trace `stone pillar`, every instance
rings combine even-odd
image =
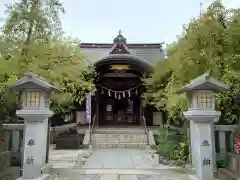
[[[216,93],[222,92],[228,90],[229,86],[220,82],[216,79],[210,76],[209,73],[206,73],[194,79],[187,85],[182,88],[177,92],[182,93],[186,93],[188,100],[188,111],[183,113],[186,119],[190,120],[190,125],[192,149],[192,160],[195,165],[196,171],[196,175],[189,175],[189,178],[193,180],[214,180],[214,168],[216,164],[215,148],[214,127],[214,122],[218,121],[221,113],[215,110],[216,100]]]
[[[190,121],[189,125],[190,123],[190,130],[189,132],[190,136],[191,150],[191,156],[192,164],[195,168],[196,166],[196,156],[195,151],[196,153],[195,148],[196,147],[194,143],[195,143],[194,139],[195,139],[194,135],[195,135],[194,131],[195,132],[194,128],[195,130],[194,122],[192,121]]]
[[[190,135],[191,151],[191,156],[192,164],[196,169],[196,158],[197,160],[196,155],[195,151],[196,153],[195,147],[196,149],[196,144],[195,146],[196,141],[195,136],[196,136],[195,131],[195,126],[194,121],[190,121]]]
[[[42,174],[42,169],[45,164],[47,148],[47,144],[48,138],[47,139],[48,127],[48,118],[52,116],[53,112],[49,110],[50,104],[50,97],[53,92],[58,89],[46,82],[41,78],[31,73],[26,73],[23,77],[10,87],[14,90],[18,92],[21,98],[21,110],[17,110],[16,113],[17,116],[24,118],[24,130],[23,145],[22,152],[23,150],[22,169],[22,175],[19,179],[23,180],[34,179],[43,180],[49,178],[49,174]]]
[[[9,145],[10,135],[10,131],[6,129],[5,128],[4,137],[4,150],[9,151]]]
[[[76,123],[79,124],[79,123],[82,124],[87,124],[85,116],[85,113],[86,115],[85,111],[76,111]]]
[[[214,144],[212,130],[212,125],[214,120],[220,116],[220,112],[218,112],[214,110],[208,109],[210,110],[201,110],[197,109],[199,110],[190,110],[184,113],[185,116],[188,120],[193,121],[195,129],[190,129],[190,130],[195,132],[190,132],[194,135],[192,136],[191,137],[191,141],[195,143],[192,145],[196,147],[193,148],[195,156],[196,177],[195,175],[191,175],[188,177],[192,180],[214,180],[214,168],[215,160],[213,154],[214,148]]]
[[[12,151],[15,152],[19,152],[20,137],[20,131],[18,130],[13,130],[12,135]]]
[[[219,131],[219,141],[220,153],[226,153],[226,136],[224,131]]]
[[[215,120],[217,119],[214,119],[214,121],[211,121],[211,128],[212,132],[211,130],[212,136],[211,134],[212,140],[212,144],[213,152],[212,150],[213,161],[212,159],[213,162],[213,167],[215,172],[217,170],[216,159],[216,154],[215,139],[215,133],[214,124]]]
[[[18,112],[17,110],[17,115],[24,118],[25,120],[24,144],[23,147],[23,170],[22,177],[19,179],[25,179],[23,180],[38,178],[42,176],[41,172],[41,168],[45,165],[46,155],[47,144],[48,118],[48,117],[52,116],[52,112],[48,110],[41,110],[37,111],[31,110],[19,110]]]

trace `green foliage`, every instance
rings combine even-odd
[[[187,136],[184,136],[182,140],[179,143],[178,141],[178,146],[174,153],[175,155],[174,157],[178,160],[180,160],[184,162],[184,164],[186,164],[188,160],[189,156],[189,149]]]
[[[60,15],[65,13],[62,3],[58,0],[20,0],[12,4],[8,4],[6,5],[8,15],[7,19],[3,27],[3,31],[4,37],[8,40],[12,41],[17,42],[21,39],[25,41],[31,35],[30,39],[42,39],[46,40],[50,37],[59,37],[63,33],[61,27]]]
[[[226,9],[223,5],[221,1],[217,0],[209,6],[206,11],[202,13],[200,17],[192,20],[189,24],[184,26],[182,35],[173,43],[167,46],[167,53],[168,57],[157,65],[154,72],[151,77],[144,80],[148,91],[143,96],[147,104],[151,104],[160,109],[167,111],[169,116],[169,120],[177,122],[181,121],[182,117],[182,111],[187,109],[187,99],[185,94],[180,95],[176,94],[176,91],[198,76],[206,72],[210,72],[210,74],[225,83],[232,85],[231,89],[227,92],[219,94],[217,98],[218,102],[217,109],[221,110],[223,118],[230,122],[236,121],[238,108],[234,101],[236,94],[240,89],[240,67],[239,63],[240,51],[240,9]]]
[[[222,155],[218,154],[216,158],[216,162],[217,168],[227,168],[228,166],[229,159],[228,155],[224,154],[226,155]]]
[[[7,6],[8,10],[8,17],[2,29],[2,33],[0,37],[0,113],[5,114],[10,114],[15,111],[18,103],[18,97],[8,89],[8,85],[15,83],[17,79],[21,78],[24,72],[32,72],[57,87],[61,91],[52,97],[52,102],[51,107],[55,112],[57,114],[67,112],[75,104],[81,104],[87,92],[94,91],[95,89],[93,82],[95,75],[94,71],[87,61],[79,46],[79,41],[64,37],[62,29],[59,15],[64,12],[63,7],[59,0],[23,0]]]
[[[166,129],[162,129],[164,130],[160,130],[158,135],[158,139],[157,152],[162,156],[168,159],[172,159],[172,158],[174,154],[174,152],[169,150],[171,149],[175,149],[176,147],[176,140],[174,138],[176,134],[174,132],[170,132]]]
[[[156,149],[157,153],[168,160],[174,160],[178,164],[185,165],[187,162],[189,154],[188,143],[187,137],[182,135],[177,131],[175,130],[171,130],[168,128],[163,128],[165,129],[160,129],[157,136],[157,141],[158,143]]]

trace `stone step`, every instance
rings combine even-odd
[[[107,134],[145,134],[145,129],[140,127],[138,128],[134,128],[128,127],[130,128],[98,128],[94,129],[94,133]]]
[[[116,141],[120,140],[135,141],[147,140],[147,138],[138,138],[140,139],[132,138],[128,138],[124,137],[126,138],[122,137],[94,137],[93,135],[92,139],[101,140],[116,140]]]
[[[94,134],[91,135],[98,137],[121,137],[121,136],[126,137],[130,137],[143,138],[147,136],[144,134],[123,134],[125,133],[119,134],[99,134],[94,133]]]
[[[147,145],[146,143],[95,143],[97,144],[93,144],[93,148],[95,149],[106,148],[133,148],[144,149],[148,146]]]
[[[142,139],[147,139],[147,136],[145,135],[138,135],[122,134],[93,134],[92,137],[95,138],[108,138],[121,139],[119,138],[124,139],[131,139],[135,140]]]
[[[147,142],[131,142],[133,141],[129,142],[125,142],[121,141],[117,142],[109,141],[92,141],[92,144],[147,144]]]
[[[92,135],[92,142],[93,148],[97,149],[104,148],[138,148],[145,149],[147,145],[147,136],[143,133],[134,134],[124,133],[119,133],[119,132],[115,134],[108,134],[96,133]]]

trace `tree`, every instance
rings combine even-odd
[[[200,17],[192,20],[189,24],[184,26],[183,33],[177,40],[177,41],[167,47],[168,58],[164,62],[160,62],[152,76],[148,79],[144,80],[148,90],[146,94],[144,95],[146,102],[153,104],[158,108],[168,111],[169,116],[169,120],[179,121],[182,117],[182,111],[187,108],[187,99],[184,94],[179,95],[175,92],[196,77],[206,72],[210,72],[214,76],[218,78],[224,82],[232,85],[230,90],[224,93],[219,94],[218,99],[218,109],[220,109],[225,119],[232,121],[236,120],[235,112],[238,108],[234,102],[236,94],[240,89],[240,73],[239,59],[240,51],[239,47],[240,39],[240,9],[226,9],[221,2],[217,0],[208,7],[206,11],[202,13]],[[158,103],[157,101],[161,101],[163,103]]]
[[[16,108],[12,105],[17,103],[17,99],[7,87],[23,75],[23,73],[30,71],[40,76],[56,86],[60,89],[60,93],[56,94],[53,98],[52,108],[57,112],[64,112],[69,110],[69,108],[74,102],[81,103],[84,98],[86,93],[90,91],[94,91],[94,87],[93,82],[94,74],[93,70],[86,60],[79,46],[79,42],[63,36],[59,14],[64,11],[62,4],[57,0],[21,0],[20,2],[8,6],[8,17],[6,22],[2,29],[2,35],[0,41],[0,99],[0,110],[5,112]],[[7,103],[6,97],[14,97],[11,104]]]

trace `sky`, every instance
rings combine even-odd
[[[117,35],[119,30],[121,30],[123,35],[127,38],[127,42],[132,43],[158,43],[163,42],[167,44],[173,42],[177,36],[181,34],[183,25],[188,23],[191,19],[198,16],[200,12],[200,3],[204,4],[201,9],[205,9],[213,0],[123,0],[119,1],[115,0],[62,0],[63,3],[66,10],[66,14],[61,16],[63,28],[67,35],[71,36],[74,38],[79,38],[82,42],[99,43],[111,43],[113,39]],[[240,7],[240,0],[222,0],[227,8]],[[4,8],[4,4],[13,2],[15,0],[0,0],[0,18],[5,19]],[[0,25],[4,22],[2,21]]]

